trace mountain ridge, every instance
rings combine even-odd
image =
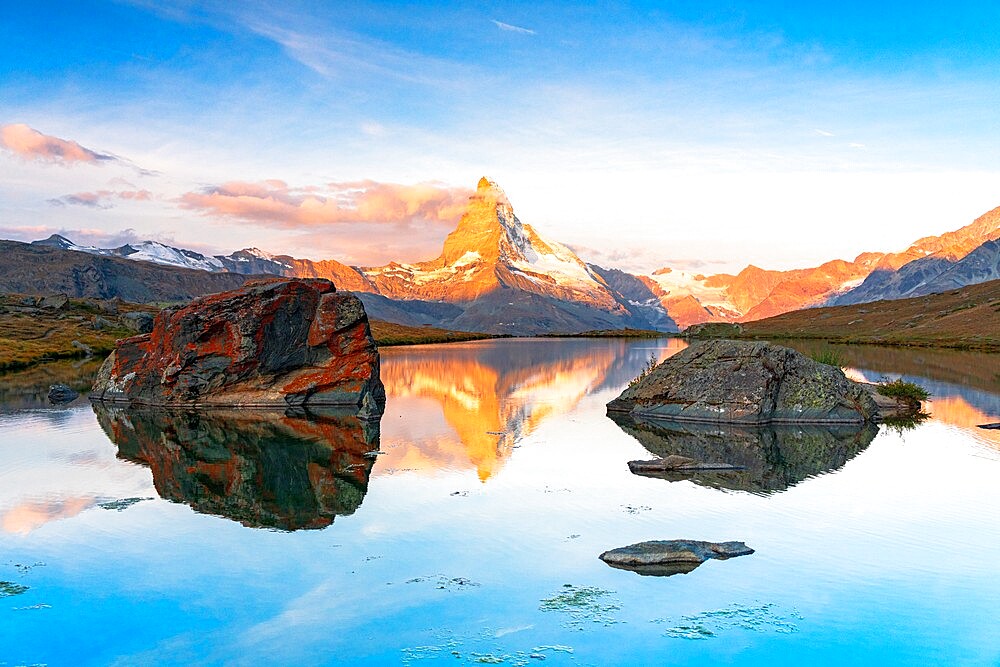
[[[58,234],[31,244],[213,273],[328,278],[341,289],[361,293],[366,304],[384,319],[412,326],[433,326],[501,334],[549,333],[632,327],[672,331],[705,321],[741,322],[752,321],[803,308],[915,296],[1000,277],[1000,208],[987,212],[968,225],[940,235],[922,237],[900,252],[863,252],[853,260],[835,259],[811,268],[776,271],[750,264],[737,274],[702,275],[664,267],[645,276],[587,263],[565,245],[541,237],[532,226],[521,222],[501,186],[483,176],[455,229],[446,238],[438,258],[416,263],[393,262],[379,267],[350,266],[332,259],[315,261],[248,248],[225,255],[210,256],[148,240],[110,249],[81,246]]]

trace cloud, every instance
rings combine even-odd
[[[260,182],[230,182],[182,195],[178,201],[182,208],[199,211],[206,216],[246,221],[263,226],[292,229],[351,223],[385,223],[406,224],[418,221],[452,225],[461,217],[472,191],[462,188],[451,188],[431,183],[408,185],[375,182],[370,180],[294,188],[279,179]]]
[[[114,207],[110,200],[117,199],[135,201],[149,201],[154,197],[149,190],[127,190],[123,191],[101,190],[93,192],[82,192],[71,194],[48,200],[48,203],[56,206],[77,205],[98,209],[106,209]]]
[[[500,30],[514,33],[530,35],[535,35],[536,31],[526,28],[490,19]]]
[[[865,144],[856,142],[851,142],[850,144],[849,142],[849,147],[853,149],[866,150],[867,148]]]
[[[825,130],[819,129],[814,129],[815,133],[821,136],[827,137],[831,137],[835,136],[835,134],[831,132]]]
[[[74,141],[43,134],[24,124],[10,124],[0,127],[0,145],[9,151],[26,159],[65,164],[84,163],[97,164],[107,161],[118,160],[114,156],[97,152],[87,148]]]

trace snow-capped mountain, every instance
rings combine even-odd
[[[637,327],[670,331],[707,321],[749,321],[807,307],[919,295],[991,279],[1000,274],[1000,207],[956,231],[920,239],[900,253],[863,253],[852,261],[834,260],[813,268],[777,271],[748,266],[737,274],[701,275],[666,267],[645,276],[587,264],[565,245],[543,238],[529,225],[521,222],[501,186],[483,177],[454,231],[446,237],[440,257],[430,261],[408,264],[393,262],[381,267],[353,267],[333,260],[311,261],[249,248],[226,255],[210,256],[148,240],[107,249],[78,245],[58,234],[32,244],[206,272],[328,278],[341,289],[359,292],[373,316],[413,325],[430,324],[468,330],[518,334]]]
[[[220,259],[184,249],[177,248],[153,241],[145,241],[138,243],[128,244],[115,248],[104,249],[91,246],[81,246],[58,234],[54,234],[46,239],[32,242],[33,245],[47,246],[105,256],[117,256],[139,261],[145,261],[163,265],[217,272],[226,270]]]

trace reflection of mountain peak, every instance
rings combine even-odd
[[[352,416],[297,417],[265,412],[230,411],[190,412],[158,410],[124,410],[93,405],[102,428],[117,446],[119,457],[150,466],[156,491],[166,499],[191,505],[196,511],[230,518],[251,527],[267,527],[287,530],[330,526],[336,516],[352,514],[363,501],[374,460],[364,454],[378,448],[378,425]]]

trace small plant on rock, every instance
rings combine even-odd
[[[628,386],[631,387],[635,386],[651,373],[653,369],[657,366],[657,359],[655,354],[651,354],[646,364],[638,376],[637,376],[630,381]]]
[[[905,381],[900,379],[891,382],[885,381],[878,384],[877,389],[878,393],[891,398],[895,398],[913,403],[917,403],[929,399],[930,393],[922,387],[914,383]]]

